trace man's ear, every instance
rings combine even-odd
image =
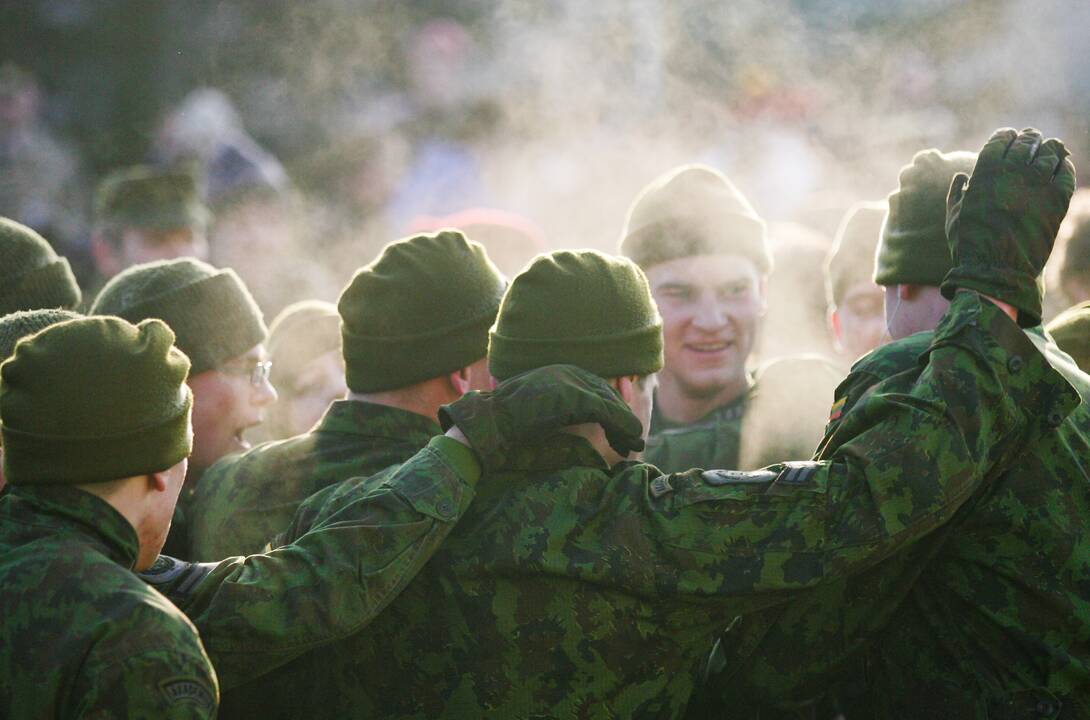
[[[448,380],[452,388],[457,395],[461,396],[468,392],[471,386],[470,377],[470,370],[467,366],[453,372],[448,375]]]
[[[166,471],[161,472],[151,473],[147,475],[148,489],[157,492],[165,492],[168,485]]]
[[[909,301],[913,299],[918,295],[920,286],[913,284],[897,284],[897,290],[898,298],[903,301]]]
[[[638,376],[623,376],[615,378],[609,380],[611,386],[618,391],[625,403],[631,407],[635,402],[637,393],[636,384],[638,380]]]
[[[839,343],[842,341],[842,328],[841,323],[837,309],[834,308],[829,310],[828,317],[829,325],[832,331],[835,340]]]

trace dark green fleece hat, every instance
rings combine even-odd
[[[91,308],[92,315],[115,315],[134,323],[149,318],[159,318],[166,322],[177,337],[176,345],[191,358],[193,375],[216,368],[228,360],[243,354],[266,339],[267,330],[259,307],[238,275],[232,269],[218,269],[195,258],[180,258],[135,265],[112,278],[104,287]]]
[[[202,199],[195,175],[184,172],[163,172],[147,166],[136,166],[114,172],[101,182],[96,195],[95,213],[98,223],[132,227],[151,230],[168,230],[187,227],[204,227],[209,219],[209,212]]]
[[[185,381],[190,366],[187,357],[173,346],[174,335],[164,323],[153,319],[135,326],[117,317],[79,318],[55,324],[17,343],[14,355],[0,366],[0,412],[4,478],[12,484],[58,485],[101,482],[166,470],[188,456],[192,446],[190,419],[192,395]]]
[[[77,319],[82,316],[76,312],[59,309],[40,309],[15,312],[0,318],[0,363],[12,356],[16,345],[19,340],[34,334],[50,326],[68,320]]]
[[[861,282],[873,282],[875,255],[888,207],[884,201],[858,203],[847,211],[837,231],[826,261],[826,298],[828,306],[837,306],[842,303],[845,295],[851,287]]]
[[[1083,302],[1064,311],[1047,325],[1046,330],[1052,337],[1060,348],[1074,359],[1079,368],[1086,372],[1090,372],[1090,302]]]
[[[75,308],[81,302],[81,292],[67,260],[57,255],[48,242],[31,228],[7,218],[0,217],[0,317],[16,311],[46,308]]]
[[[489,367],[492,375],[501,380],[538,367],[557,363],[572,364],[606,378],[655,373],[663,366],[662,322],[644,274],[636,264],[626,258],[606,255],[592,250],[579,251],[559,251],[537,257],[513,280],[504,297],[496,323],[490,334]]]
[[[489,259],[484,247],[452,229],[436,233],[416,236],[388,244],[376,260],[359,270],[342,293],[338,302],[347,385],[354,392],[365,393],[399,389],[458,370],[486,356],[489,326],[494,322],[506,281]]]
[[[750,258],[761,273],[768,273],[772,266],[772,257],[766,237],[765,224],[742,193],[720,172],[704,165],[685,165],[674,169],[657,178],[641,191],[628,212],[619,251],[645,269],[665,261],[698,255],[717,254],[735,254]]]
[[[939,287],[953,265],[946,239],[946,201],[953,176],[960,172],[971,175],[976,159],[976,153],[963,152],[943,153],[933,148],[916,153],[911,164],[902,168],[899,178],[899,188],[888,196],[888,211],[876,257],[874,280],[880,286],[911,284]]]

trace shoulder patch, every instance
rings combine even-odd
[[[650,492],[653,498],[657,499],[673,491],[674,489],[667,476],[661,475],[652,480],[649,486]]]
[[[844,407],[847,399],[846,397],[842,397],[833,404],[830,409],[829,422],[837,420],[842,416]]]
[[[207,688],[204,682],[194,678],[173,678],[161,682],[159,686],[169,705],[174,706],[180,704],[191,704],[211,712],[215,710],[215,701],[213,693]]]
[[[701,475],[704,482],[710,485],[717,486],[732,484],[747,484],[768,483],[776,479],[777,473],[765,470],[750,471],[724,470],[705,470]]]
[[[781,485],[804,485],[809,483],[810,479],[817,471],[820,467],[820,463],[809,461],[804,462],[788,462],[782,463],[782,469],[779,473],[776,479],[777,483]]]

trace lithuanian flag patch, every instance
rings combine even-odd
[[[829,422],[836,421],[842,416],[844,407],[846,402],[847,397],[843,397],[832,405],[830,411]]]

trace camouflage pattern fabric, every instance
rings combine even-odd
[[[522,717],[678,717],[685,707],[714,637],[741,615],[765,610],[804,591],[870,571],[908,548],[923,546],[983,484],[1050,420],[1063,419],[1076,401],[1070,387],[1003,312],[973,295],[960,294],[911,381],[896,392],[876,392],[841,423],[850,436],[833,455],[817,462],[791,463],[756,472],[694,471],[666,476],[647,464],[623,463],[609,469],[585,439],[553,434],[512,454],[506,467],[479,483],[477,500],[427,566],[347,650],[318,649],[330,678],[312,695],[304,682],[256,713],[272,717],[308,716],[413,718]],[[415,456],[397,474],[424,482],[434,471],[426,457]]]
[[[313,493],[355,476],[369,476],[405,460],[426,445],[430,438],[442,432],[434,419],[392,407],[350,400],[334,401],[312,432],[286,440],[262,444],[243,454],[226,457],[206,471],[187,510],[191,522],[189,559],[212,560],[234,555],[261,552],[274,537],[286,529],[299,505]]]
[[[105,501],[72,487],[11,487],[0,500],[0,668],[0,707],[5,718],[147,718],[194,719],[215,717],[218,695],[216,676],[192,624],[174,606],[130,571],[139,551],[134,528]]]
[[[934,543],[923,543],[869,573],[827,587],[792,604],[782,615],[746,618],[723,640],[719,671],[711,685],[729,691],[723,707],[760,703],[778,707],[806,706],[833,685],[837,702],[849,718],[1080,718],[1090,716],[1090,568],[1086,548],[1090,538],[1090,480],[1085,463],[1090,454],[1090,407],[1084,402],[1060,424],[1025,447],[1007,470],[971,499]],[[907,387],[919,357],[931,341],[932,333],[921,333],[876,350],[859,362],[837,393],[850,419],[854,407],[870,403],[875,395]],[[1035,328],[1026,334],[1085,399],[1090,397],[1090,378]],[[843,420],[830,422],[819,457],[834,455],[850,435]]]
[[[307,651],[360,631],[393,599],[433,555],[472,500],[479,467],[472,451],[453,440],[439,436],[415,456],[420,472],[411,475],[394,471],[345,500],[336,513],[294,543],[263,554],[231,558],[218,563],[188,563],[163,556],[142,577],[176,603],[197,626],[225,691],[263,675]],[[307,682],[295,677],[289,687],[301,691]],[[254,711],[245,717],[262,717]]]
[[[697,468],[737,469],[739,465],[742,426],[750,396],[757,389],[754,384],[746,393],[733,402],[718,408],[701,420],[690,424],[681,424],[670,421],[661,415],[656,404],[653,409],[650,434],[642,457],[644,461],[655,466],[668,473]]]

